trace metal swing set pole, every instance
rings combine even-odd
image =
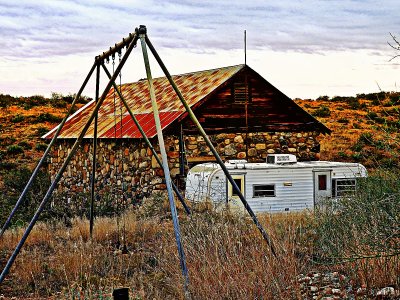
[[[5,277],[8,273],[25,242],[46,205],[50,198],[56,186],[60,180],[64,172],[70,161],[76,152],[84,137],[90,125],[107,95],[107,94],[116,78],[121,70],[127,59],[129,55],[135,46],[138,39],[137,35],[135,35],[127,50],[122,59],[111,79],[108,83],[100,99],[97,103],[86,124],[82,130],[79,136],[75,142],[69,154],[65,160],[62,166],[58,172],[55,178],[29,224],[21,239],[8,261],[5,267],[0,275],[0,284],[2,283]]]
[[[163,137],[161,124],[155,94],[150,66],[145,39],[147,30],[145,26],[141,25],[139,29],[139,36],[141,43],[143,55],[146,71],[150,95],[156,127],[160,150],[162,158],[162,163],[167,189],[169,201],[173,222],[175,237],[177,245],[182,273],[184,277],[184,286],[185,294],[189,296],[188,287],[189,283],[189,279],[185,256],[181,240],[179,222],[173,195],[170,174],[165,146]]]
[[[93,236],[94,218],[94,206],[95,190],[96,170],[96,166],[97,158],[96,160],[97,150],[97,133],[98,117],[98,113],[96,113],[95,116],[94,121],[93,144],[93,154],[92,169],[91,184],[90,182],[91,188],[90,216],[89,219],[90,219],[89,224],[90,238],[94,237]],[[100,64],[98,61],[96,64],[96,84],[95,99],[95,103],[97,103],[99,99],[99,95],[100,73]]]
[[[207,145],[213,154],[224,173],[226,177],[231,184],[235,192],[239,197],[242,203],[251,217],[258,229],[269,246],[274,256],[276,256],[276,253],[274,245],[268,234],[265,230],[261,224],[245,198],[220,157],[218,153],[205,132],[197,118],[190,107],[187,103],[166,67],[152,44],[149,39],[147,35],[145,35],[145,41],[152,53],[158,63],[172,86],[181,102],[185,108],[194,124],[198,128],[199,132],[204,139]]]
[[[8,218],[4,224],[0,232],[0,238],[2,237],[5,231],[8,227],[13,217],[21,204],[22,204],[29,189],[36,178],[41,167],[45,161],[47,157],[50,150],[62,129],[65,123],[72,112],[83,91],[91,77],[96,67],[96,61],[91,68],[82,85],[75,97],[71,105],[71,106],[66,115],[58,127],[53,137],[47,147],[42,157],[35,168],[30,178],[20,196],[15,205]]]
[[[117,86],[115,82],[113,82],[114,89],[115,89],[118,95],[131,117],[141,134],[146,144],[150,149],[159,166],[162,168],[163,167],[162,162],[143,129],[137,120],[131,109],[125,99],[121,93],[117,88]],[[172,187],[174,191],[185,210],[188,215],[192,214],[177,186],[171,180]],[[102,67],[104,68],[103,69],[109,78],[111,78],[111,75],[106,67],[103,62]]]

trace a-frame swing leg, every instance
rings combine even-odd
[[[161,161],[158,155],[147,136],[143,129],[137,120],[131,109],[123,96],[117,87],[116,83],[114,81],[113,83],[114,89],[117,93],[131,117],[141,134],[146,144],[150,149],[159,166],[162,168],[163,166]],[[171,180],[172,187],[174,191],[185,210],[188,215],[192,214],[191,213],[190,210],[185,201],[177,186]],[[103,63],[102,65],[103,69],[109,78],[111,78],[111,74]]]
[[[49,152],[54,143],[62,129],[67,119],[72,112],[83,91],[91,77],[96,67],[96,63],[94,63],[77,94],[76,95],[72,103],[70,108],[60,124],[57,129],[53,137],[47,147],[42,157],[35,168],[30,178],[21,194],[14,207],[2,228],[0,232],[0,238],[2,237],[5,231],[8,227],[12,219],[20,205],[22,204],[29,189],[32,184],[36,178],[39,171],[41,167],[47,158]]]
[[[265,240],[270,247],[272,253],[276,256],[275,248],[271,239],[258,220],[255,214],[244,197],[239,188],[233,179],[218,153],[205,132],[200,123],[181,93],[161,59],[154,47],[146,34],[145,39],[148,46],[170,83],[189,115],[191,119],[198,129],[200,133],[204,139],[207,145],[213,154],[228,180],[232,185],[233,189],[238,196],[257,227]]]
[[[93,151],[92,170],[91,183],[90,214],[90,226],[89,224],[90,232],[90,238],[94,237],[93,236],[94,216],[94,211],[95,189],[96,172],[97,154],[97,135],[98,117],[98,113],[95,114],[94,122],[93,145]],[[97,103],[99,99],[99,94],[100,72],[100,64],[98,61],[96,68],[96,84],[95,99],[95,103]]]
[[[139,31],[139,35],[141,43],[143,55],[146,71],[150,95],[156,127],[160,150],[162,158],[162,162],[166,184],[173,223],[176,242],[180,259],[180,261],[183,277],[184,275],[184,286],[185,294],[188,295],[188,291],[189,279],[186,263],[185,253],[184,252],[180,234],[180,228],[175,204],[173,195],[170,175],[165,147],[159,115],[157,103],[155,98],[155,94],[148,55],[147,50],[145,39],[146,33],[146,27],[140,25]]]
[[[136,34],[134,38],[129,46],[121,61],[111,79],[108,83],[100,99],[96,105],[86,124],[82,130],[79,136],[75,142],[69,154],[60,169],[42,201],[22,237],[8,261],[5,267],[0,275],[0,284],[2,283],[5,277],[8,273],[16,258],[37,221],[40,215],[44,209],[52,194],[56,186],[60,180],[64,172],[70,161],[75,154],[85,135],[89,127],[103,102],[106,97],[108,92],[110,89],[112,84],[115,80],[136,44],[138,38]]]

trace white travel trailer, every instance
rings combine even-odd
[[[270,212],[297,211],[305,209],[313,209],[315,204],[321,199],[329,197],[338,198],[356,190],[356,178],[368,176],[366,169],[362,164],[352,163],[320,161],[297,162],[296,156],[289,154],[274,154],[268,156],[266,163],[248,163],[244,160],[230,160],[225,163],[226,167],[254,212]],[[187,176],[185,197],[190,201],[199,202],[208,200],[217,205],[228,203],[230,207],[238,209],[244,208],[237,194],[233,191],[232,186],[226,178],[223,171],[217,163],[202,163],[191,168]]]

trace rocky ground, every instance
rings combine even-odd
[[[311,299],[332,300],[347,299],[351,300],[356,299],[400,299],[400,290],[390,286],[379,289],[376,288],[368,290],[366,286],[354,286],[350,278],[338,272],[328,272],[324,273],[316,272],[311,272],[307,274],[300,274],[297,279],[301,289],[301,295],[302,299]]]

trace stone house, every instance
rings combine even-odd
[[[291,153],[296,155],[299,160],[314,160],[319,158],[319,134],[329,134],[330,130],[301,108],[247,65],[238,65],[227,67],[172,76],[176,83],[223,159],[246,159],[251,162],[264,161],[268,153]],[[123,193],[129,201],[136,201],[148,196],[152,191],[166,188],[162,177],[163,173],[128,113],[113,90],[110,90],[98,114],[98,134],[96,188],[99,195],[107,193]],[[172,178],[184,183],[184,174],[190,166],[200,162],[213,161],[214,157],[197,131],[166,78],[154,78],[154,85]],[[92,148],[94,127],[92,123],[80,148],[70,163],[57,190],[70,195],[89,192],[92,161],[93,157]],[[152,144],[158,149],[155,126],[146,79],[133,83],[124,84],[120,87],[123,95]],[[85,124],[94,106],[92,101],[72,115],[66,123],[51,154],[49,166],[50,175],[55,175]],[[56,127],[42,138],[52,138]]]

